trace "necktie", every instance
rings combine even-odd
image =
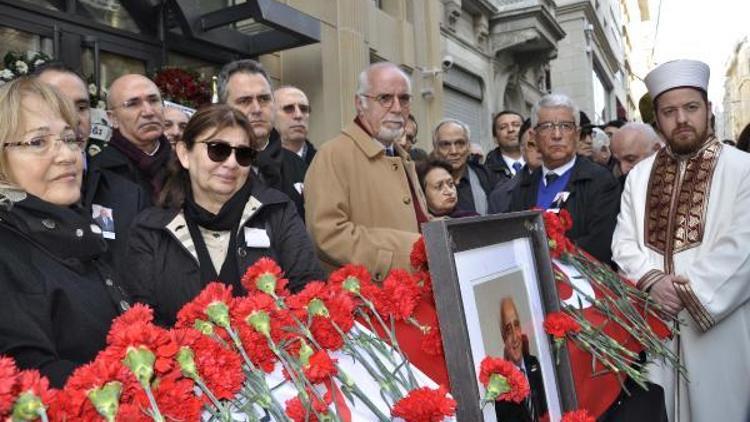
[[[546,185],[549,186],[556,181],[559,177],[559,175],[553,172],[549,172],[545,177]]]
[[[514,173],[516,173],[522,168],[522,164],[519,162],[517,161],[512,164],[512,168],[514,169]]]

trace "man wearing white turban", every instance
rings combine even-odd
[[[638,163],[629,173],[622,196],[621,209],[612,242],[613,259],[626,275],[637,282],[637,287],[645,291],[668,313],[682,321],[679,335],[672,339],[671,347],[687,370],[687,379],[678,377],[674,370],[659,362],[648,369],[653,380],[664,387],[668,414],[671,421],[708,421],[745,422],[750,420],[750,276],[750,225],[742,223],[750,204],[750,155],[722,144],[710,130],[711,111],[707,96],[709,69],[705,63],[691,60],[679,60],[662,64],[647,75],[645,81],[653,101],[657,125],[668,145],[654,155]]]

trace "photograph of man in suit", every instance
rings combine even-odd
[[[530,394],[523,402],[519,403],[500,401],[495,403],[496,419],[503,422],[510,421],[537,422],[547,411],[547,406],[541,369],[537,358],[529,353],[525,337],[521,329],[521,325],[516,307],[512,297],[505,297],[500,300],[499,307],[499,321],[504,347],[504,355],[506,359],[515,364],[526,377],[530,386]]]
[[[103,232],[108,233],[114,233],[114,221],[112,217],[112,213],[111,209],[104,207],[98,207],[98,215],[94,216],[94,221],[100,226]]]

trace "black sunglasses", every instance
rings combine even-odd
[[[203,143],[207,145],[207,152],[210,159],[215,162],[223,162],[229,158],[233,150],[235,155],[235,159],[240,166],[246,167],[251,165],[255,155],[255,150],[247,146],[232,147],[229,143],[222,141],[203,141],[198,143]]]

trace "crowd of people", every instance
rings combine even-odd
[[[111,82],[106,109],[113,132],[106,148],[91,158],[84,153],[91,124],[86,84],[76,72],[54,63],[0,87],[0,354],[11,355],[22,368],[38,368],[56,387],[103,348],[110,321],[136,301],[152,306],[159,324],[173,325],[178,310],[212,280],[223,280],[241,294],[243,270],[263,256],[274,258],[284,270],[292,292],[348,263],[364,264],[378,283],[394,268],[410,268],[409,254],[423,223],[440,218],[459,218],[532,209],[569,210],[574,223],[566,235],[585,251],[630,278],[667,312],[685,322],[672,345],[689,372],[689,384],[666,368],[653,368],[653,380],[664,388],[665,410],[670,419],[744,421],[750,416],[750,359],[750,229],[738,223],[750,200],[750,155],[715,138],[707,93],[708,66],[688,59],[666,63],[653,70],[645,80],[655,108],[653,123],[614,121],[596,127],[567,95],[545,94],[527,116],[509,109],[493,115],[492,131],[496,147],[484,156],[466,123],[447,117],[430,130],[432,152],[416,147],[419,127],[413,115],[410,77],[395,64],[383,62],[370,65],[358,75],[353,118],[332,140],[312,143],[307,136],[313,110],[301,89],[284,85],[274,90],[266,70],[255,60],[240,60],[225,65],[218,76],[218,101],[188,116],[178,108],[166,107],[158,87],[145,75],[127,74]]]

